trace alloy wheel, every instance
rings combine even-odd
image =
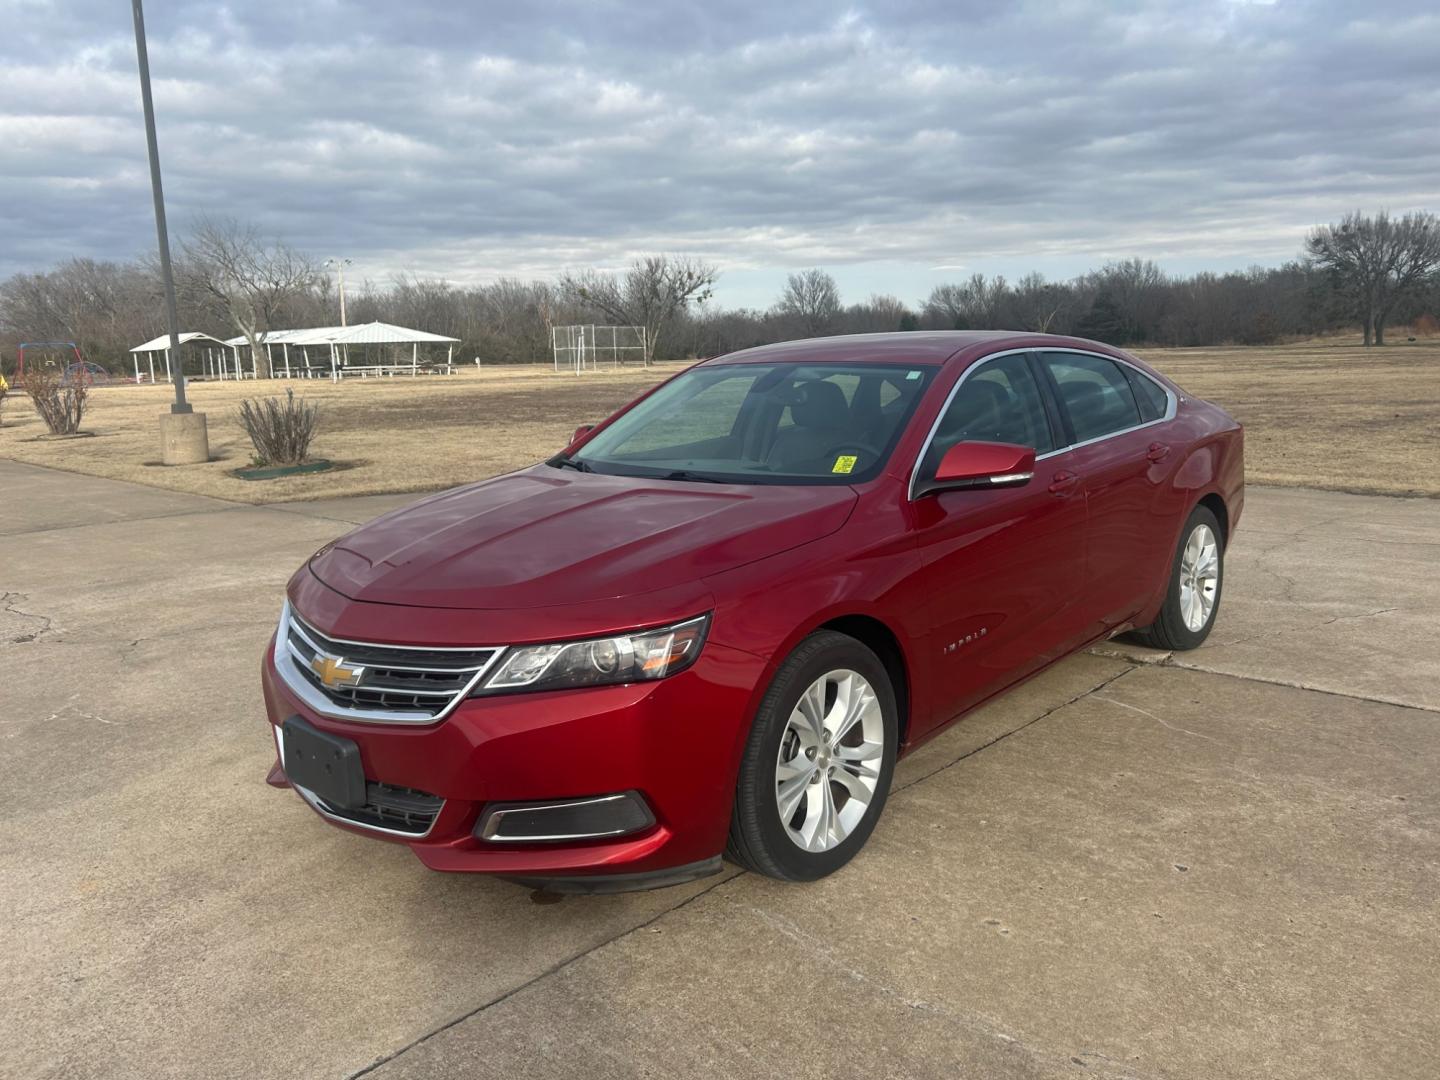
[[[885,745],[883,713],[872,684],[854,670],[838,669],[820,676],[806,689],[792,711],[778,751],[775,778],[776,806],[789,839],[806,852],[825,852],[843,843],[864,817],[875,796]]]
[[[1207,524],[1199,524],[1191,533],[1182,552],[1179,577],[1180,612],[1187,628],[1193,632],[1198,632],[1206,626],[1213,612],[1218,592],[1220,568],[1219,546],[1214,533]]]

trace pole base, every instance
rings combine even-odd
[[[209,460],[208,433],[206,413],[167,413],[159,415],[162,450],[162,463],[167,466],[203,463]]]

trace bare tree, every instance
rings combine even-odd
[[[988,280],[983,274],[976,273],[964,283],[939,285],[934,288],[924,304],[923,311],[927,324],[938,329],[1000,329],[1005,321],[1003,310],[1011,291],[1003,275]]]
[[[859,333],[892,332],[904,329],[914,315],[902,300],[892,295],[884,294],[872,294],[866,301],[849,306],[844,312],[845,331]]]
[[[964,287],[954,284],[943,284],[935,286],[923,304],[922,310],[928,325],[935,329],[970,329],[968,305]]]
[[[1082,281],[1095,297],[1106,296],[1106,305],[1113,307],[1118,326],[1109,339],[1113,345],[1145,340],[1153,335],[1164,320],[1172,283],[1160,267],[1151,260],[1132,259],[1108,262],[1100,269],[1085,275]]]
[[[141,266],[77,258],[68,260],[46,273],[18,274],[0,284],[0,332],[24,340],[75,341],[88,359],[93,353],[112,358],[123,356],[128,348],[158,333],[151,294],[156,284]]]
[[[271,370],[263,345],[266,331],[280,328],[284,311],[307,300],[320,275],[312,259],[278,241],[265,242],[253,227],[231,219],[202,218],[185,244],[180,276],[183,287],[197,300],[203,297],[218,305],[251,347],[257,377],[270,378]]]
[[[527,282],[514,278],[502,277],[493,283],[473,289],[467,295],[469,320],[461,336],[484,350],[485,355],[505,360],[534,361],[551,357],[551,328],[555,323],[557,299],[553,288],[546,282]]]
[[[1061,315],[1070,306],[1072,299],[1071,291],[1061,284],[1047,282],[1043,274],[1032,271],[1021,278],[1014,290],[1015,300],[1027,329],[1043,333],[1051,333]]]
[[[1329,272],[1342,292],[1355,303],[1362,325],[1365,345],[1383,345],[1385,324],[1398,303],[1417,294],[1433,279],[1440,268],[1440,222],[1433,213],[1413,212],[1393,220],[1384,210],[1372,217],[1362,216],[1358,211],[1347,214],[1338,225],[1320,226],[1311,231],[1306,242],[1307,253],[1314,262]]]
[[[834,277],[817,267],[788,275],[787,285],[777,306],[778,313],[797,322],[805,337],[821,336],[831,332],[841,311],[838,287]]]
[[[590,270],[578,275],[567,273],[560,279],[560,288],[566,294],[620,324],[639,326],[645,331],[644,360],[646,366],[653,362],[656,346],[667,324],[691,303],[701,303],[710,298],[719,271],[713,266],[690,256],[653,255],[634,260],[623,274],[613,275]]]

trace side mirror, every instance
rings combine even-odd
[[[571,446],[590,433],[597,426],[594,424],[583,424],[576,428],[571,440]]]
[[[934,477],[921,485],[917,494],[924,495],[940,491],[962,489],[983,489],[1024,485],[1033,478],[1036,453],[1034,448],[1004,443],[984,442],[960,442],[950,448],[941,459]]]

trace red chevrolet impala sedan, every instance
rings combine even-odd
[[[830,874],[858,853],[881,816],[896,760],[975,707],[1086,645],[1128,629],[1169,650],[1197,647],[1212,629],[1222,590],[1224,552],[1243,509],[1242,428],[1219,407],[1193,397],[1128,353],[1090,341],[1033,334],[943,332],[842,337],[781,343],[707,360],[668,380],[536,466],[430,497],[373,521],[323,548],[295,575],[261,673],[278,756],[270,782],[292,788],[319,815],[343,829],[405,843],[432,869],[491,873],[557,890],[608,891],[671,884],[718,871],[723,854],[758,872],[798,882]]]

